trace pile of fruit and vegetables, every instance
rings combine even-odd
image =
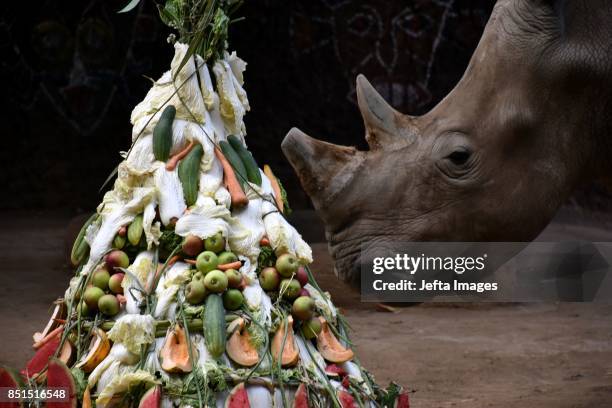
[[[117,169],[114,185],[78,235],[71,256],[76,271],[64,296],[56,301],[48,326],[33,335],[35,355],[20,373],[0,367],[0,387],[63,387],[69,390],[69,402],[46,403],[50,406],[117,407],[212,407],[350,407],[373,406],[408,407],[407,394],[394,384],[387,389],[379,388],[354,355],[343,318],[327,294],[317,284],[309,266],[312,261],[311,249],[285,218],[289,208],[283,187],[267,165],[262,172],[246,146],[243,118],[249,107],[243,76],[246,63],[227,49],[227,27],[237,3],[211,0],[168,0],[160,10],[163,20],[180,33],[179,40],[171,38],[175,51],[170,70],[157,79],[143,101],[132,110],[133,142]]]

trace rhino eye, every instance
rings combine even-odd
[[[468,161],[471,155],[471,152],[467,150],[463,149],[461,150],[456,150],[454,151],[449,155],[447,157],[453,164],[457,166],[461,166],[465,165]]]

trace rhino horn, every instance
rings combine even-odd
[[[292,128],[285,137],[281,145],[283,152],[296,172],[304,189],[313,201],[315,208],[319,209],[331,201],[352,178],[357,168],[363,161],[362,153],[353,147],[341,146],[329,143],[313,138],[296,128]]]
[[[356,85],[356,89],[358,105],[361,112],[366,130],[366,140],[371,150],[407,145],[413,138],[414,130],[411,124],[411,118],[402,114],[389,105],[370,83],[363,74],[357,76]]]

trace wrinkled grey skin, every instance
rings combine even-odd
[[[282,149],[295,170],[325,225],[329,247],[339,278],[359,285],[359,251],[361,241],[530,241],[545,227],[560,206],[580,183],[606,178],[611,174],[610,121],[612,114],[612,2],[604,0],[561,1],[499,0],[463,77],[449,95],[427,114],[417,117],[401,114],[389,106],[362,76],[357,77],[358,102],[365,123],[368,151],[325,143],[292,128],[282,143]]]

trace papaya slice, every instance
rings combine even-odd
[[[323,317],[319,317],[321,323],[322,329],[317,338],[317,348],[325,360],[334,363],[342,363],[351,360],[354,356],[353,351],[349,348],[344,347],[338,340],[331,331],[327,322]]]
[[[162,369],[169,373],[187,373],[192,371],[192,364],[190,359],[189,346],[185,330],[178,324],[168,329],[164,343],[159,353],[159,357]],[[197,355],[197,350],[192,346],[192,352],[195,359]]]
[[[283,340],[285,337],[284,323],[280,325],[273,338],[271,346],[271,352],[274,359],[281,362],[282,367],[294,366],[299,361],[299,351],[295,344],[295,341],[293,333],[293,318],[289,315],[287,325],[287,332],[284,347],[283,346]]]
[[[110,349],[110,342],[105,332],[101,328],[96,328],[92,333],[92,337],[88,353],[83,357],[76,367],[87,373],[92,371],[108,356]]]
[[[245,331],[245,321],[241,317],[231,323],[235,324],[233,332],[227,342],[226,351],[229,357],[238,364],[245,367],[250,367],[256,364],[259,360],[259,356],[256,348],[251,343],[250,335],[246,329]]]
[[[61,319],[64,319],[66,316],[66,307],[64,301],[58,301],[55,305],[54,309],[48,322],[44,329],[40,332],[34,332],[33,337],[34,344],[38,343],[61,324]]]

